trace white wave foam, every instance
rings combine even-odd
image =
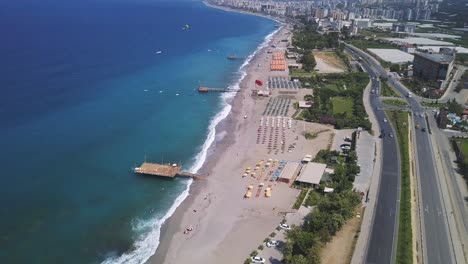
[[[141,224],[146,229],[152,230],[140,237],[134,244],[134,250],[117,257],[105,259],[101,264],[138,264],[145,263],[155,252],[160,243],[160,231],[163,224],[169,217],[173,215],[177,208],[189,195],[190,186],[193,180],[191,179],[185,182],[187,187],[177,198],[174,203],[162,218],[155,218]],[[220,122],[226,118],[232,109],[231,102],[236,93],[226,93],[221,96],[222,102],[221,101],[222,109],[212,119],[208,128],[208,134],[206,139],[202,146],[200,152],[194,157],[194,164],[190,167],[189,171],[193,173],[198,172],[205,162],[207,157],[208,151],[210,147],[216,139],[216,127]],[[279,28],[266,36],[264,40],[252,54],[248,56],[239,69],[240,77],[235,83],[229,86],[230,89],[239,90],[240,84],[247,74],[245,70],[254,56],[262,49],[268,46],[272,38],[281,28]],[[136,227],[133,229],[140,229],[140,227]]]

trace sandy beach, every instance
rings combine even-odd
[[[297,121],[289,119],[296,110],[291,105],[310,91],[305,89],[296,89],[292,92],[285,92],[280,89],[272,89],[270,97],[251,96],[252,91],[255,87],[255,80],[261,80],[266,86],[269,78],[288,78],[288,71],[270,71],[270,63],[273,53],[283,53],[288,42],[280,41],[290,36],[290,29],[285,25],[273,37],[268,46],[259,51],[252,59],[246,70],[247,74],[240,85],[241,89],[234,99],[230,115],[216,129],[229,131],[221,142],[217,143],[201,172],[209,175],[206,180],[198,181],[193,184],[190,195],[163,227],[160,247],[148,263],[215,263],[220,260],[224,263],[242,263],[278,225],[288,212],[292,212],[292,206],[299,192],[285,183],[277,181],[270,181],[270,176],[278,162],[267,168],[263,166],[257,171],[255,176],[242,177],[247,167],[253,168],[260,162],[266,163],[269,159],[274,160],[300,161],[306,154],[315,155],[319,150],[327,147],[333,139],[333,127]],[[271,109],[267,109],[267,103],[271,107],[275,101],[289,102],[289,106],[281,108],[283,117],[273,117],[268,115]],[[273,126],[281,128],[274,137],[280,136],[279,143],[271,143],[276,146],[268,149],[267,145],[274,132]],[[305,132],[319,132],[318,137],[312,140],[306,140],[304,136]],[[254,185],[252,198],[244,198],[248,185]],[[268,198],[263,194],[268,185],[272,190],[272,196]],[[186,228],[191,227],[194,229],[186,234]],[[290,122],[290,127],[283,125]]]

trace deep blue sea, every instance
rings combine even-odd
[[[186,170],[197,171],[206,157],[206,148],[214,141],[213,125],[227,114],[229,96],[216,94],[200,95],[194,90],[200,85],[215,87],[235,86],[243,74],[240,70],[243,61],[228,61],[225,56],[235,54],[242,57],[252,54],[274,28],[275,22],[262,18],[227,12],[207,7],[198,1],[118,0],[17,0],[1,2],[0,16],[0,263],[141,263],[154,253],[159,241],[159,227],[187,195],[188,179],[166,180],[135,175],[131,169],[145,160],[159,162],[181,162]],[[190,28],[181,30],[187,24]]]

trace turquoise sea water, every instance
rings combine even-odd
[[[182,163],[185,169],[198,170],[205,158],[207,144],[214,118],[220,119],[226,114],[225,101],[220,95],[200,95],[194,90],[200,85],[223,87],[236,84],[242,73],[239,69],[244,61],[227,61],[226,55],[246,56],[253,53],[268,34],[274,30],[274,22],[261,18],[216,10],[196,1],[175,1],[123,0],[49,1],[20,0],[7,3],[0,10],[0,31],[5,38],[0,43],[0,93],[0,159],[2,171],[0,177],[0,263],[139,263],[154,253],[159,241],[159,226],[185,196],[189,181],[184,179],[167,180],[135,176],[131,169],[144,160]],[[186,23],[191,29],[181,30]]]

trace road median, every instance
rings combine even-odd
[[[410,164],[409,159],[409,149],[408,151],[409,141],[408,134],[409,128],[408,112],[390,110],[386,112],[395,130],[396,136],[400,151],[401,177],[400,206],[399,214],[398,235],[396,261],[396,263],[401,263],[408,264],[413,263],[413,245],[412,222],[411,191]]]

